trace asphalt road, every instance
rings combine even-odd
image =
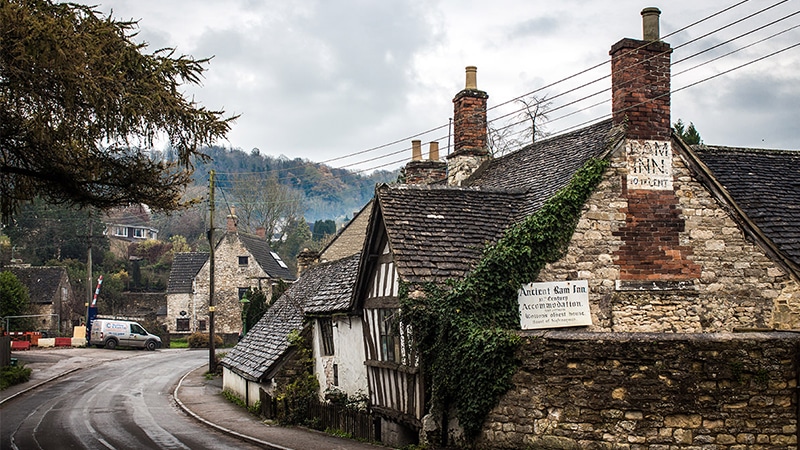
[[[0,408],[0,449],[247,449],[255,447],[206,427],[186,416],[176,405],[172,397],[173,388],[183,374],[207,362],[207,352],[179,350],[138,351],[85,349],[95,353],[98,358],[91,358],[91,353],[87,354],[86,367],[5,403]]]

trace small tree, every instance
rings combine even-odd
[[[247,293],[247,298],[250,302],[247,306],[246,326],[245,329],[250,330],[257,324],[269,307],[266,295],[263,290],[256,288],[250,288]]]
[[[0,272],[0,317],[23,315],[27,313],[29,308],[29,293],[27,288],[11,271]],[[4,322],[1,326],[5,326]]]
[[[683,120],[679,119],[674,125],[674,129],[676,133],[686,144],[691,145],[701,144],[702,140],[700,135],[691,121],[688,127],[681,121]]]

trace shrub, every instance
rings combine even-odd
[[[196,332],[190,335],[187,339],[188,344],[190,348],[209,348],[209,334]],[[215,334],[214,338],[215,342],[215,347],[220,348],[223,344],[223,340],[221,336]]]
[[[0,390],[3,390],[13,385],[14,385],[26,382],[30,379],[31,369],[22,366],[7,366],[0,369]]]

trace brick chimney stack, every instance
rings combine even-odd
[[[226,231],[229,232],[237,232],[238,218],[235,214],[235,207],[232,206],[230,209],[230,214],[226,218],[227,222]]]
[[[413,184],[418,185],[431,184],[445,181],[447,177],[447,163],[439,160],[438,142],[431,142],[429,149],[429,160],[422,160],[422,152],[421,141],[415,139],[412,143],[412,161],[408,162],[404,168],[404,172],[405,184]]]
[[[660,11],[656,8],[651,7],[643,9],[643,40],[625,38],[613,45],[610,52],[612,75],[612,113],[614,125],[627,122],[627,137],[631,139],[669,140],[671,133],[670,110],[670,58],[672,50],[669,44],[659,40],[659,21]]]
[[[693,280],[700,277],[700,266],[692,261],[692,248],[681,244],[681,235],[685,230],[685,220],[675,189],[675,167],[681,159],[673,153],[670,118],[670,45],[659,40],[659,9],[646,7],[642,12],[643,22],[643,40],[623,39],[612,46],[610,53],[612,61],[612,114],[614,125],[626,125],[625,144],[621,152],[613,156],[624,170],[622,192],[627,204],[619,209],[626,217],[625,224],[611,233],[621,238],[622,244],[614,253],[620,272],[617,290],[665,289],[680,289],[693,286]]]
[[[477,89],[477,68],[469,65],[466,69],[466,78],[465,89],[459,92],[453,100],[454,106],[454,152],[448,156],[448,185],[460,185],[462,181],[470,176],[482,163],[491,157],[487,145],[487,107],[488,93]]]

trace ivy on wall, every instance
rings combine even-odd
[[[535,280],[545,264],[559,260],[566,252],[585,203],[600,181],[609,163],[605,160],[595,159],[589,161],[573,176],[568,185],[548,200],[539,211],[509,229],[495,245],[487,246],[476,268],[462,280],[452,281],[444,288],[431,284],[419,287],[425,295],[409,296],[409,286],[401,286],[401,321],[412,326],[431,401],[431,410],[436,414],[446,414],[453,406],[467,438],[472,439],[477,436],[488,413],[510,387],[512,377],[518,366],[515,353],[521,338],[515,331],[519,329],[517,293],[521,285]]]

